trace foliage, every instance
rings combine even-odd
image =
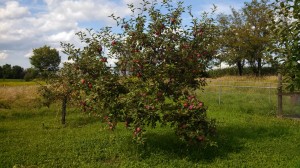
[[[300,39],[299,35],[300,33],[300,21],[299,23],[300,15],[300,1],[294,1],[290,0],[282,1],[276,0],[275,7],[275,11],[276,19],[274,19],[271,28],[275,34],[274,39],[275,44],[276,42],[276,48],[272,50],[277,57],[281,64],[280,71],[284,74],[286,82],[291,83],[288,87],[289,91],[300,90],[300,47],[299,43]]]
[[[30,57],[30,62],[42,75],[46,75],[46,73],[56,71],[59,69],[59,65],[61,61],[61,57],[59,55],[58,51],[55,49],[51,49],[50,46],[46,46],[46,45],[44,46],[39,48],[33,49],[33,56]]]
[[[35,69],[33,68],[29,68],[25,70],[24,80],[26,81],[30,81],[36,78],[37,77],[39,72]]]
[[[190,7],[184,7],[182,2],[178,2],[176,6],[172,1],[165,0],[159,5],[156,1],[152,4],[147,1],[143,1],[141,9],[129,4],[133,15],[128,19],[110,15],[122,29],[122,33],[116,34],[108,27],[102,29],[97,34],[91,30],[77,33],[81,41],[87,45],[83,49],[77,48],[73,45],[61,43],[65,53],[75,62],[71,65],[76,76],[71,78],[74,82],[71,87],[81,92],[77,97],[84,110],[104,117],[108,124],[110,129],[114,130],[118,121],[125,120],[128,128],[132,130],[135,138],[139,142],[143,142],[143,135],[148,125],[155,128],[158,121],[164,125],[170,123],[179,137],[193,144],[196,142],[205,144],[211,142],[211,137],[215,136],[215,126],[214,121],[209,121],[206,116],[206,108],[200,100],[192,99],[194,90],[205,85],[205,81],[203,77],[204,72],[215,52],[214,40],[216,36],[216,29],[211,18],[204,14],[201,20],[194,17],[190,11]],[[183,25],[182,14],[187,10],[192,19],[191,25]],[[106,64],[109,57],[117,60],[115,67],[111,67]],[[188,108],[184,103],[189,103]],[[182,125],[187,125],[183,129]]]
[[[24,69],[20,66],[17,65],[13,66],[9,65],[11,64],[6,64],[2,66],[0,66],[0,78],[7,79],[23,79],[24,77]]]
[[[24,69],[20,66],[16,65],[12,67],[12,75],[13,79],[23,79],[24,77]]]
[[[246,3],[244,7],[239,11],[232,8],[232,14],[228,15],[222,14],[218,17],[219,22],[219,26],[222,34],[222,38],[220,38],[220,54],[219,56],[221,61],[224,61],[230,65],[236,65],[239,71],[239,75],[243,75],[243,68],[246,63],[251,67],[252,67],[253,71],[257,76],[261,76],[261,69],[263,65],[269,63],[273,64],[272,58],[268,52],[265,52],[265,49],[272,46],[272,42],[271,39],[272,35],[268,28],[268,24],[272,19],[273,15],[267,15],[272,11],[268,0],[253,0],[253,1]]]
[[[3,79],[7,79],[12,78],[12,72],[11,65],[10,64],[6,64],[2,66],[2,71],[3,75],[2,73]]]

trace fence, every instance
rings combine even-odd
[[[276,78],[269,81],[265,82],[265,80],[238,81],[234,80],[221,80],[213,79],[207,81],[208,85],[204,89],[202,92],[198,92],[199,96],[210,106],[217,107],[229,110],[233,109],[243,111],[249,113],[259,113],[283,116],[284,115],[300,115],[300,96],[296,96],[292,94],[279,94],[278,90],[279,90],[278,80]]]

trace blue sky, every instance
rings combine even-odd
[[[43,46],[44,45],[48,45],[60,51],[60,42],[69,42],[79,46],[80,44],[74,33],[86,29],[87,28],[93,28],[96,30],[107,25],[112,26],[114,25],[114,21],[106,16],[114,13],[119,16],[128,16],[130,12],[126,4],[131,3],[139,4],[140,0],[20,0],[16,1],[10,0],[0,0],[0,65],[3,65],[7,63],[13,65],[19,65],[25,68],[29,68],[30,66],[29,57],[32,56],[32,50]],[[210,11],[214,3],[217,7],[217,12],[227,13],[226,14],[230,13],[230,6],[239,9],[244,5],[244,2],[250,2],[250,0],[184,0],[185,5],[192,5],[193,12],[196,16],[205,11]],[[63,63],[67,58],[61,54]]]

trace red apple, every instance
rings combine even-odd
[[[84,84],[85,84],[86,80],[85,82],[85,79],[81,79],[81,83]]]
[[[186,101],[183,105],[186,109],[189,105]]]
[[[142,129],[139,127],[137,127],[135,132],[139,133]]]
[[[205,140],[205,138],[202,134],[202,136],[198,136],[197,139],[197,140],[201,142]]]
[[[99,60],[102,62],[107,62],[107,58],[104,57]]]
[[[92,84],[90,83],[89,82],[88,86],[91,90],[92,87]]]
[[[129,27],[129,25],[128,24],[124,24],[123,27],[124,29],[128,29]]]
[[[115,41],[112,41],[111,45],[114,46],[118,43],[114,40]]]
[[[203,102],[199,102],[198,107],[201,107],[199,108],[203,107]]]
[[[170,20],[172,25],[173,24],[177,21],[176,20],[175,18],[171,18]]]

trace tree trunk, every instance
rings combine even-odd
[[[61,122],[64,126],[65,125],[66,113],[67,100],[67,96],[64,96],[62,99],[62,109],[61,118]]]
[[[239,76],[242,76],[243,74],[243,67],[241,61],[238,61],[237,64]]]
[[[260,58],[258,58],[258,62],[257,69],[258,74],[257,74],[260,78],[261,76],[262,62],[262,59]]]

